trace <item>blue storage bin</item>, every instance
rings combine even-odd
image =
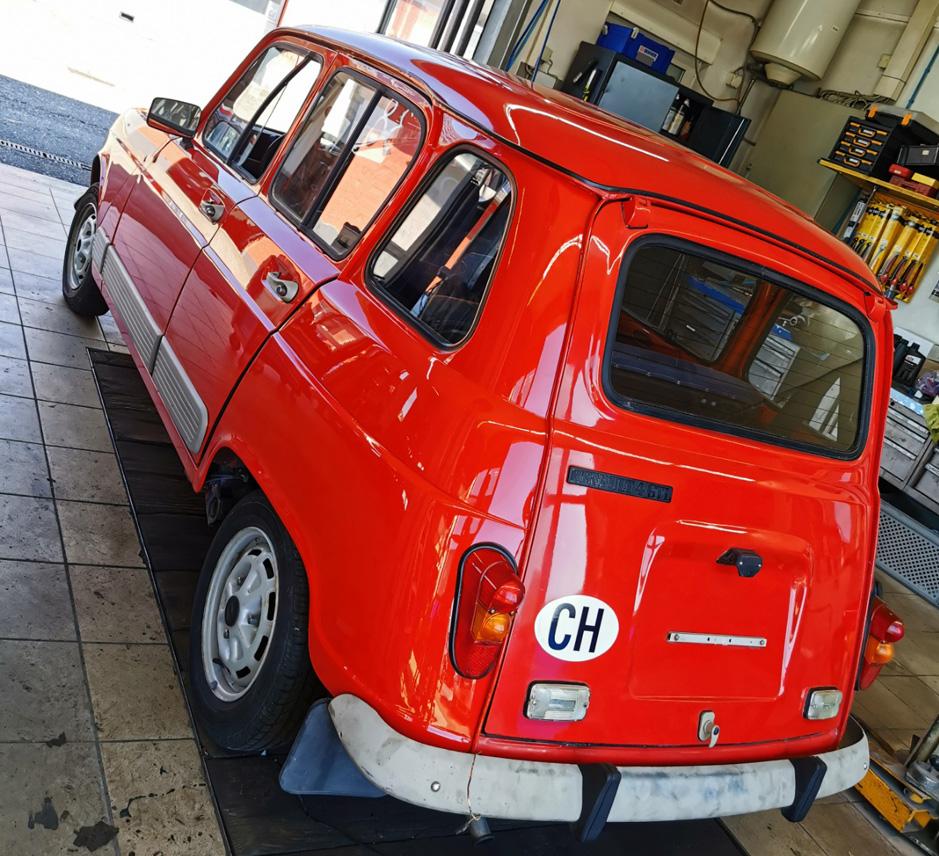
[[[666,74],[674,56],[674,50],[658,42],[632,27],[610,23],[605,25],[603,32],[597,41],[598,46],[616,51],[661,74]]]
[[[606,24],[600,36],[597,41],[598,46],[612,50],[622,54],[625,50],[627,42],[632,38],[633,28],[615,24]]]

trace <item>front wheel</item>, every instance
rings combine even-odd
[[[257,491],[242,498],[220,525],[205,560],[195,594],[190,639],[190,677],[194,708],[210,736],[224,748],[235,751],[252,752],[283,747],[293,738],[317,691],[323,692],[315,678],[309,661],[307,633],[308,591],[305,569],[290,536],[263,494]]]
[[[87,317],[96,317],[105,314],[109,309],[91,273],[92,247],[97,224],[98,185],[93,183],[78,201],[67,241],[64,261],[62,286],[64,299],[74,313]]]

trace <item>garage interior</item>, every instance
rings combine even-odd
[[[0,854],[78,853],[298,856],[308,853],[531,853],[752,854],[758,856],[939,853],[939,448],[939,140],[939,0],[471,0],[205,0],[199,3],[105,0],[88,15],[63,0],[8,1],[0,51],[0,103],[0,440],[6,462],[0,471],[0,716]],[[869,267],[896,306],[894,371],[880,476],[881,507],[876,578],[883,599],[906,627],[879,679],[856,694],[852,710],[871,740],[871,769],[855,789],[817,801],[803,822],[789,823],[777,811],[708,820],[607,826],[597,842],[581,843],[568,825],[493,821],[494,838],[480,845],[464,831],[464,820],[395,801],[289,795],[277,783],[284,756],[237,755],[215,746],[190,715],[186,669],[192,592],[211,538],[203,498],[194,494],[110,315],[93,322],[73,315],[61,300],[62,261],[75,201],[87,188],[91,160],[116,112],[166,94],[204,104],[265,31],[303,23],[379,32],[500,68],[632,121],[767,189],[849,245]],[[110,48],[92,57],[85,33],[105,34]],[[199,50],[199,33],[211,30],[219,50]],[[54,99],[54,111],[29,106],[31,99]],[[173,24],[188,14],[191,24],[182,35]],[[782,372],[794,355],[778,353]],[[50,50],[32,50],[40,34]]]

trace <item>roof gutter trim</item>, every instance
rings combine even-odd
[[[464,122],[505,145],[601,193],[613,195],[636,195],[658,200],[698,212],[775,241],[840,272],[864,291],[875,296],[882,297],[882,292],[862,276],[843,265],[794,241],[725,213],[681,198],[643,189],[618,186],[600,183],[526,148],[518,142],[508,139],[493,128],[462,112],[449,103],[423,80],[401,68],[392,66],[378,58],[368,55],[355,45],[336,40],[319,28],[303,26],[285,28],[300,36],[329,43],[335,48],[355,54],[359,59],[378,66],[422,92],[433,102],[440,104]]]

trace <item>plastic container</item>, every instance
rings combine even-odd
[[[666,74],[674,56],[674,50],[656,41],[634,28],[616,24],[606,24],[603,32],[597,42],[598,46],[615,51],[660,74]]]

